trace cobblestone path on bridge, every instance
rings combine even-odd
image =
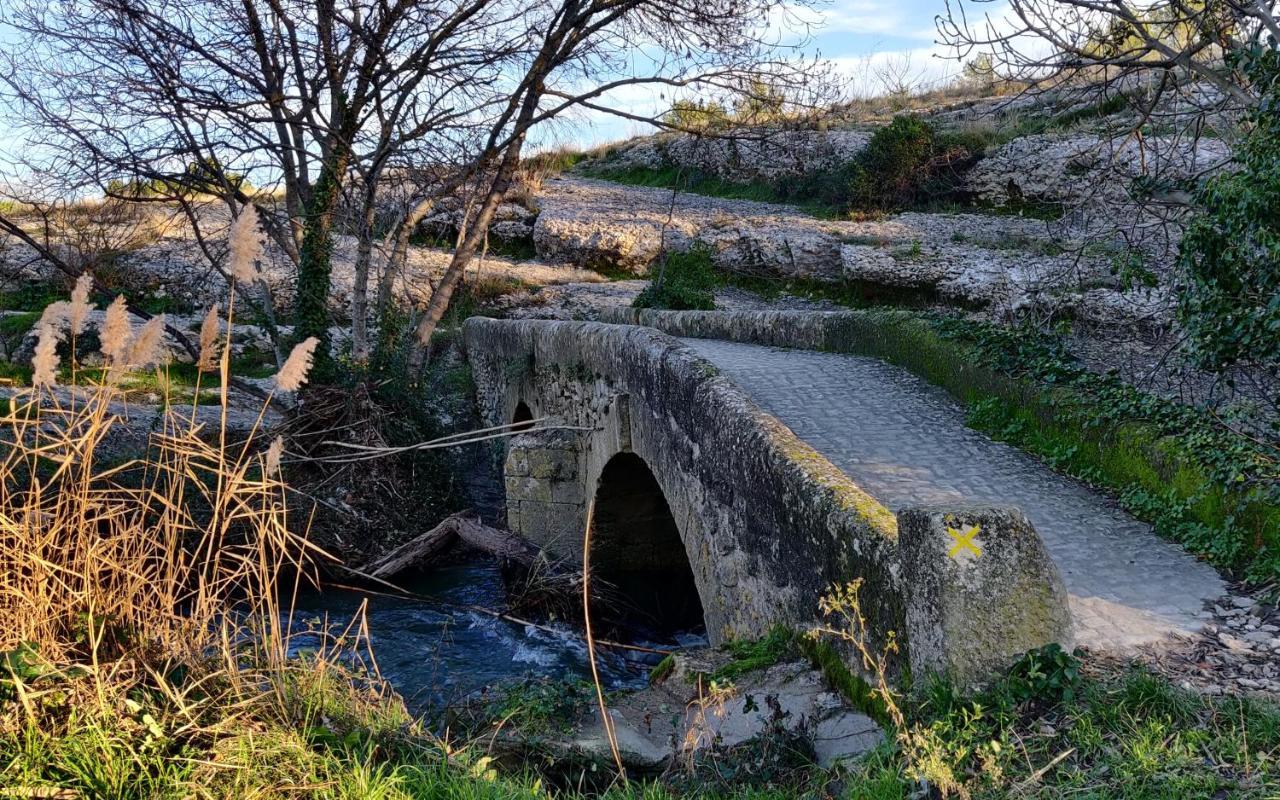
[[[891,510],[915,504],[971,502],[1011,505],[1021,508],[1038,530],[1060,570],[1070,597],[1078,644],[1118,653],[1177,634],[1188,635],[1200,630],[1203,604],[1224,594],[1227,589],[1216,571],[1167,541],[1106,498],[1010,446],[992,440],[966,426],[963,410],[947,394],[904,370],[871,358],[687,338],[684,342],[713,363],[803,439]]]

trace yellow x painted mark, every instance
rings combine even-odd
[[[966,526],[963,531],[948,527],[947,532],[955,542],[948,554],[953,559],[965,551],[971,552],[975,558],[981,556],[981,549],[974,540],[980,532],[980,525]]]

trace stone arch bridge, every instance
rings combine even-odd
[[[1051,507],[1050,529],[1060,513],[1080,527],[1130,525],[1096,498],[1024,457],[968,431],[944,398],[906,380],[881,362],[830,353],[834,332],[849,333],[848,317],[789,312],[648,312],[639,324],[472,318],[465,323],[465,346],[487,423],[530,425],[503,449],[508,526],[557,555],[580,559],[590,512],[592,569],[632,597],[643,611],[679,626],[701,618],[712,641],[763,635],[775,623],[802,627],[819,618],[818,600],[834,585],[860,579],[862,608],[873,645],[895,632],[912,672],[948,671],[960,680],[980,681],[1021,652],[1053,641],[1123,648],[1193,627],[1195,611],[1223,589],[1216,575],[1146,531],[1120,530],[1160,573],[1149,596],[1119,596],[1073,586],[1074,576],[1095,542],[1067,542],[1087,552],[1063,558],[1051,550],[1022,511]],[[968,491],[939,491],[950,450],[957,450],[977,479]],[[618,309],[616,322],[636,323],[636,311]],[[912,407],[921,397],[938,407]]]

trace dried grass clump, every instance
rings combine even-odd
[[[65,406],[55,395],[35,390],[13,396],[0,423],[6,445],[0,464],[0,651],[31,645],[52,661],[98,660],[109,643],[114,656],[156,648],[181,660],[201,661],[221,642],[252,640],[265,645],[279,639],[277,597],[281,576],[306,572],[308,548],[304,539],[289,531],[283,485],[262,454],[210,444],[192,418],[169,409],[144,458],[106,468],[94,458],[100,445],[121,421],[113,410],[124,399],[111,383],[103,381]],[[102,346],[112,360],[136,366],[156,364],[162,356],[163,317],[152,318],[133,338],[121,334],[129,325],[109,312]],[[45,320],[36,352],[36,386],[52,384],[59,330]],[[128,313],[119,299],[111,311]]]
[[[207,432],[186,409],[167,408],[143,456],[123,464],[104,463],[102,445],[118,424],[125,397],[109,378],[71,395],[70,401],[49,390],[57,364],[56,346],[61,334],[52,317],[67,320],[62,305],[41,326],[36,385],[10,397],[0,419],[0,700],[12,695],[18,702],[0,706],[0,736],[36,731],[42,736],[67,737],[86,725],[111,726],[132,715],[137,696],[161,698],[184,723],[182,737],[207,735],[206,724],[226,725],[246,708],[276,708],[285,721],[299,686],[336,670],[333,653],[313,654],[304,662],[289,659],[288,603],[297,582],[312,576],[319,551],[291,527],[279,463],[283,441],[262,453],[245,443],[226,444],[225,368],[221,431]],[[164,321],[154,318],[132,337],[123,300],[117,299],[108,314],[101,343],[112,365],[157,363]],[[87,304],[87,292],[78,292],[70,307]]]

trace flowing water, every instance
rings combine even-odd
[[[502,608],[506,597],[497,565],[483,561],[438,567],[403,589],[434,600],[398,598],[330,588],[299,595],[294,614],[293,631],[319,630],[342,631],[367,599],[367,620],[373,653],[384,677],[402,694],[411,709],[421,714],[436,711],[492,684],[527,677],[549,677],[559,679],[591,679],[586,643],[574,629],[565,626],[549,631],[504,620],[466,607]],[[598,647],[598,664],[606,689],[643,687],[658,656]],[[295,650],[316,646],[320,637],[303,633],[296,638]],[[697,643],[697,638],[681,637],[682,642]]]

